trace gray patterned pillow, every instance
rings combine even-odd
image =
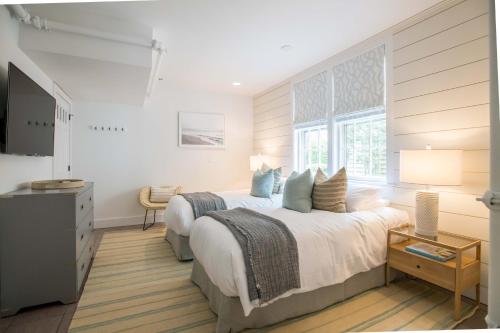
[[[273,170],[270,166],[265,163],[261,166],[261,172],[266,172],[270,170],[274,171],[273,172],[274,178],[273,190],[272,193],[274,194],[278,194],[282,192],[281,178],[282,172],[282,167],[277,168]]]

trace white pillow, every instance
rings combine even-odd
[[[373,186],[357,185],[350,183],[348,186],[346,201],[346,206],[347,212],[351,212],[369,210],[386,206],[390,203],[388,201],[381,198],[381,189]]]

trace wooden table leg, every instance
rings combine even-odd
[[[389,230],[387,238],[387,246],[386,263],[385,282],[386,286],[389,286],[390,280],[390,269],[389,260],[390,242],[391,234]]]
[[[480,304],[480,284],[479,282],[476,286],[476,302],[479,307]],[[477,259],[480,263],[481,261],[481,244],[479,244],[476,248],[476,261]]]
[[[455,320],[460,320],[461,316],[461,298],[462,290],[461,286],[462,274],[462,268],[461,270],[462,262],[462,253],[461,251],[457,251],[456,256],[456,262],[455,291],[454,312],[455,316]]]
[[[458,290],[456,290],[455,293],[454,312],[454,316],[457,321],[461,319],[461,292]]]
[[[477,305],[480,305],[480,284],[477,284],[476,287],[476,301]]]

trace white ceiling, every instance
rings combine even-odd
[[[71,11],[75,13],[89,12],[132,21],[154,28],[156,38],[162,40],[169,50],[161,69],[161,77],[177,84],[203,90],[234,93],[251,96],[367,38],[396,24],[441,1],[437,0],[212,0],[162,0],[157,1],[29,5],[29,10],[36,15],[38,8],[42,11],[50,10],[54,19]],[[294,45],[290,52],[282,52],[279,47],[284,44]],[[233,81],[241,82],[240,86],[232,86]]]

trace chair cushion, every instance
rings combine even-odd
[[[173,197],[177,192],[177,187],[169,186],[151,186],[150,195],[149,201],[153,203],[167,203],[171,197]]]
[[[283,198],[283,207],[289,209],[304,213],[310,213],[312,207],[312,203],[311,194],[313,186],[313,180],[310,169],[299,175],[297,172],[293,172],[287,179],[284,187]]]

